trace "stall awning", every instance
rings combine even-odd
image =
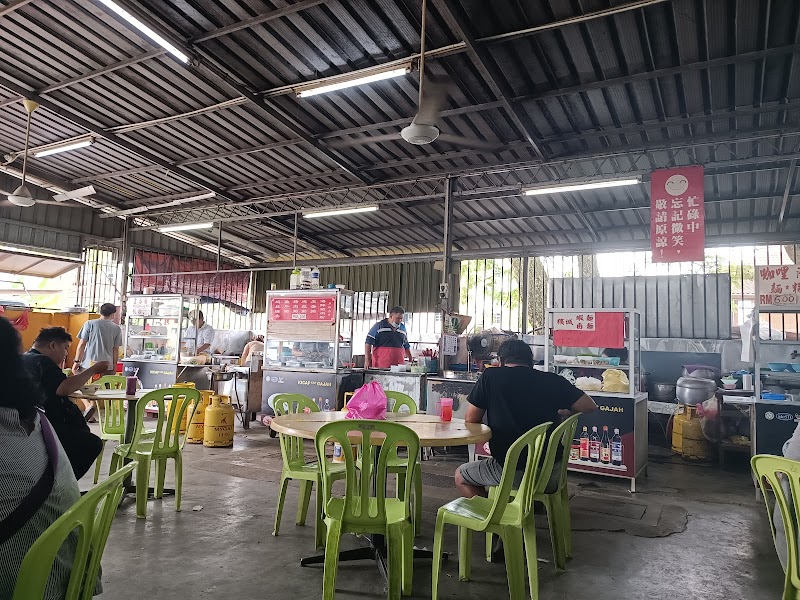
[[[57,253],[32,249],[0,246],[0,272],[21,276],[33,276],[47,278],[55,278],[81,265],[80,257],[69,255],[62,256]]]

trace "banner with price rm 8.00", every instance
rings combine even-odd
[[[704,174],[704,168],[700,166],[690,166],[671,169],[656,170],[651,173],[651,245],[653,262],[703,261],[705,254]]]
[[[585,312],[553,313],[553,342],[554,346],[571,347],[623,348],[624,344],[624,312],[594,312],[590,309]]]
[[[783,307],[795,309],[800,307],[800,266],[792,265],[764,265],[755,267],[756,273],[756,291],[759,305],[778,308]]]

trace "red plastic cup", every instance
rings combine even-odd
[[[440,398],[439,402],[440,408],[440,420],[443,422],[450,422],[452,419],[452,414],[453,398]]]

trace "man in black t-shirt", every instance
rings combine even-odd
[[[550,421],[554,422],[550,432],[565,418],[575,413],[590,412],[598,408],[592,398],[557,374],[538,371],[533,368],[533,356],[530,347],[521,340],[510,340],[503,343],[498,350],[501,367],[487,369],[481,376],[470,395],[465,420],[474,423],[482,423],[485,415],[493,434],[490,443],[492,458],[467,463],[460,466],[455,473],[456,486],[463,497],[487,496],[487,487],[499,485],[506,456],[510,447],[520,436],[538,425]],[[517,480],[522,478],[519,470]]]
[[[42,407],[61,443],[73,469],[76,479],[80,479],[86,473],[102,450],[102,443],[99,437],[92,434],[80,409],[67,397],[81,388],[95,375],[105,373],[109,367],[109,363],[101,361],[75,375],[67,377],[59,366],[66,359],[72,339],[71,335],[62,327],[42,328],[31,349],[22,355],[24,365],[31,377],[39,383],[43,396]]]

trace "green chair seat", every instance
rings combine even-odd
[[[137,460],[138,464],[136,471],[136,501],[138,518],[146,518],[147,501],[149,493],[150,473],[151,462],[155,462],[156,469],[155,476],[154,495],[157,499],[163,497],[164,485],[168,460],[173,459],[175,467],[175,502],[176,512],[181,510],[182,482],[182,451],[186,438],[181,439],[178,425],[188,411],[187,422],[190,422],[201,399],[200,391],[192,388],[166,388],[148,392],[137,402],[135,420],[134,437],[131,443],[118,445],[114,450],[111,467],[112,472],[116,471],[125,459]],[[145,434],[143,425],[146,406],[152,402],[157,405],[158,413],[155,430],[152,436]]]
[[[124,480],[137,465],[133,463],[121,469],[88,492],[47,528],[29,548],[20,566],[12,600],[40,600],[53,597],[55,590],[48,590],[49,576],[61,547],[73,533],[77,536],[75,554],[64,600],[91,600],[109,533],[121,497]]]
[[[471,566],[472,535],[474,531],[500,535],[503,540],[510,600],[521,600],[526,597],[524,578],[526,558],[527,562],[531,598],[538,599],[538,573],[535,524],[533,514],[533,493],[538,481],[539,464],[546,433],[551,423],[547,422],[530,430],[515,441],[507,453],[500,484],[493,498],[456,499],[438,510],[434,536],[432,579],[432,600],[438,600],[438,586],[441,567],[444,526],[451,523],[459,528],[459,576],[461,581],[469,581]],[[523,450],[527,452],[524,473],[516,494],[511,493],[515,470]]]
[[[301,526],[305,524],[313,485],[316,487],[315,547],[320,548],[324,545],[323,501],[320,469],[317,462],[308,463],[305,456],[305,446],[302,438],[280,434],[279,438],[283,460],[273,535],[279,535],[282,514],[289,481],[293,480],[300,481],[300,501],[298,505],[295,522]],[[279,394],[274,397],[273,405],[276,416],[306,412],[319,412],[319,407],[312,399],[301,394]],[[334,464],[329,469],[331,481],[344,478],[345,464]]]

